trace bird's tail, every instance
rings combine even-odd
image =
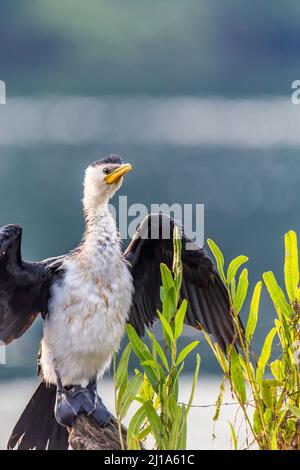
[[[54,409],[56,397],[56,385],[47,386],[43,381],[39,386],[30,400],[13,430],[7,446],[8,450],[27,450],[32,449],[43,450],[47,449],[52,450],[63,450],[68,449],[68,431],[56,421],[54,414]]]

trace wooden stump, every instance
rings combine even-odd
[[[72,428],[68,429],[69,435],[69,445],[75,450],[122,450],[119,433],[118,422],[112,414],[108,423],[105,427],[100,427],[92,418],[85,415],[80,415],[76,420],[75,424]],[[127,430],[123,425],[122,430],[123,442],[126,450],[126,442]]]

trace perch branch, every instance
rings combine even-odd
[[[85,415],[81,415],[77,418],[73,427],[68,429],[69,435],[69,445],[75,450],[122,450],[120,440],[117,420],[112,414],[108,423],[103,429],[91,418]],[[126,440],[127,430],[123,425],[122,430],[124,445],[126,445]]]

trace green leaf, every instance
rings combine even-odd
[[[264,413],[264,420],[267,428],[270,429],[271,427],[274,415],[274,414],[272,410],[273,409],[267,408]]]
[[[233,387],[239,399],[242,403],[243,404],[245,404],[246,400],[246,391],[243,373],[239,358],[239,356],[235,348],[234,347],[231,351],[230,358],[230,370]]]
[[[126,329],[129,340],[133,350],[138,358],[142,362],[150,360],[154,360],[146,344],[141,340],[136,332],[130,324],[126,324]],[[152,369],[148,366],[144,366],[143,369],[147,375],[149,379],[154,390],[156,391],[157,385],[157,378],[155,374]]]
[[[172,288],[176,289],[175,288],[174,280],[172,274],[172,273],[165,263],[161,263],[160,267],[161,271],[161,275],[163,287],[166,293]]]
[[[228,372],[229,368],[227,359],[225,355],[217,342],[214,345],[215,350],[215,354],[218,361],[222,368],[226,375]]]
[[[151,353],[150,352],[147,346],[141,339],[133,327],[129,324],[126,325],[126,330],[128,338],[132,347],[132,348],[139,359],[142,360],[152,359]]]
[[[147,331],[148,335],[152,341],[154,350],[156,351],[160,358],[167,371],[169,371],[169,367],[167,359],[165,354],[162,348],[152,333],[148,330]]]
[[[228,285],[230,285],[237,272],[240,267],[241,266],[248,261],[248,257],[242,255],[232,260],[228,268],[227,273],[227,281]]]
[[[224,272],[224,259],[223,255],[221,251],[215,242],[212,241],[214,240],[208,239],[207,241],[208,245],[214,256],[216,261],[218,270],[221,277],[224,283],[226,284],[226,280]]]
[[[120,404],[120,419],[124,419],[124,418],[127,414],[129,408],[136,396],[141,385],[143,381],[143,376],[139,373],[132,378],[128,384],[126,391]]]
[[[271,444],[271,450],[276,450],[278,449],[277,442],[277,435],[280,427],[285,418],[287,410],[288,409],[284,409],[281,413],[281,414],[273,430]]]
[[[148,426],[143,430],[142,430],[138,436],[139,443],[140,442],[144,440],[148,437],[149,434],[151,434],[151,427],[150,425]]]
[[[151,428],[157,444],[158,444],[160,451],[162,448],[166,448],[164,427],[162,423],[160,418],[155,410],[151,401],[148,401],[144,403],[144,407],[146,414],[148,420],[151,426]]]
[[[159,312],[157,312],[162,324],[162,326],[164,330],[170,339],[172,343],[173,341],[174,343],[174,337],[171,326],[170,325],[164,316]]]
[[[177,403],[176,405],[175,416],[172,425],[169,442],[170,442],[169,446],[169,450],[178,450],[178,439],[180,439],[180,431],[181,425],[183,425],[184,420],[183,415],[183,411],[181,407]]]
[[[272,373],[275,379],[281,384],[284,378],[284,376],[282,362],[278,359],[272,362],[271,361],[270,368]]]
[[[288,407],[290,411],[294,414],[294,416],[300,419],[300,408],[297,407],[293,405],[289,405]]]
[[[263,274],[263,278],[268,291],[276,310],[277,311],[282,314],[289,319],[291,313],[291,309],[289,305],[286,300],[285,296],[282,290],[277,283],[274,274],[270,271]]]
[[[297,237],[295,231],[290,231],[285,234],[285,262],[284,267],[285,283],[288,296],[291,302],[296,300],[298,292],[299,276],[298,256]]]
[[[180,336],[182,332],[186,313],[188,305],[186,300],[184,299],[175,317],[175,339],[177,340]]]
[[[187,446],[187,420],[185,419],[181,430],[178,445],[178,449],[181,450],[186,450]],[[183,412],[184,414],[184,410],[183,408]]]
[[[257,407],[254,411],[253,420],[253,426],[256,437],[257,436],[261,433],[262,429],[261,419],[259,411]]]
[[[176,366],[178,366],[184,361],[188,354],[192,352],[192,351],[199,343],[199,341],[194,341],[188,345],[180,352],[176,361]]]
[[[229,424],[231,433],[233,446],[234,450],[237,450],[237,437],[233,426],[231,422],[229,420],[228,423]]]
[[[269,333],[267,336],[262,349],[258,362],[256,374],[256,378],[259,385],[261,385],[265,370],[266,365],[270,357],[271,353],[272,346],[275,335],[277,331],[276,327],[274,327]]]
[[[164,373],[162,366],[157,362],[153,360],[149,360],[141,362],[142,367],[145,368],[148,366],[153,370],[157,377],[157,380],[163,380],[165,376]]]
[[[141,339],[138,335],[134,328],[129,324],[127,324],[126,327],[127,334],[131,345],[133,350],[137,356],[140,360],[151,360],[152,356],[147,346]]]
[[[127,441],[128,449],[131,450],[139,450],[140,448],[138,437],[142,425],[146,417],[146,412],[144,406],[142,406],[134,415],[132,418],[128,427],[127,434]]]
[[[195,391],[200,369],[201,359],[199,354],[197,354],[196,359],[196,366],[193,378],[193,382],[189,400],[188,405],[186,411],[186,418],[191,408],[194,397]]]
[[[234,301],[234,305],[237,315],[241,310],[243,305],[247,294],[248,286],[248,272],[246,268],[242,271],[242,272],[239,278],[239,280]]]
[[[164,317],[169,323],[171,320],[174,316],[176,311],[175,292],[175,288],[173,287],[169,289],[164,298],[163,304],[162,307],[162,313]]]
[[[228,363],[226,358],[222,351],[218,346],[217,343],[214,343],[214,346],[211,339],[208,333],[204,330],[203,329],[203,333],[205,338],[221,367],[226,375],[228,372]],[[221,355],[220,353],[221,351]]]
[[[115,380],[115,385],[116,389],[119,389],[127,373],[128,369],[128,364],[131,352],[131,346],[129,342],[125,348],[122,354],[116,371]]]
[[[262,380],[261,388],[262,392],[262,398],[266,406],[271,409],[271,407],[272,409],[274,404],[273,399],[273,389],[274,389],[267,380]]]
[[[246,328],[245,334],[248,344],[250,344],[257,325],[259,307],[261,291],[262,287],[262,283],[260,280],[255,286],[252,298],[249,315]]]

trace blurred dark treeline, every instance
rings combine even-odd
[[[190,0],[128,0],[90,0],[86,2],[79,0],[2,0],[0,10],[0,72],[13,94],[72,93],[91,94],[201,94],[208,93],[220,95],[267,94],[281,93],[297,76],[299,67],[300,27],[300,3],[296,0],[286,0],[282,2],[254,0],[247,2],[239,0],[212,0],[208,1]]]

